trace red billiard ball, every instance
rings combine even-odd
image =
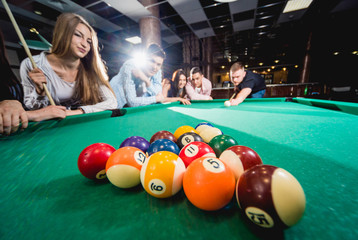
[[[152,135],[152,136],[149,142],[151,144],[155,141],[159,139],[166,139],[170,140],[174,142],[176,142],[177,139],[174,136],[171,132],[164,130],[160,131],[159,131]]]
[[[112,146],[105,143],[97,143],[90,145],[83,150],[80,154],[78,158],[78,168],[82,175],[90,179],[96,180],[105,179],[106,177],[105,166],[106,168],[106,163],[111,154],[117,150]]]
[[[233,198],[235,191],[235,178],[232,172],[220,159],[213,157],[202,157],[193,161],[188,167],[184,174],[183,185],[184,192],[190,202],[195,206],[203,210],[210,211],[218,210],[226,206]]]
[[[263,163],[261,157],[252,149],[246,146],[236,145],[228,148],[224,151],[221,154],[219,158],[220,159],[226,163],[233,172],[235,176],[235,179],[238,180],[244,171],[256,165],[259,165]]]
[[[300,184],[294,176],[284,169],[269,165],[256,165],[243,173],[239,179],[236,189],[236,198],[239,206],[247,218],[257,225],[263,228],[276,228],[280,229],[289,227],[297,223],[303,215],[305,208],[306,201],[304,192]]]
[[[213,149],[207,144],[203,142],[197,142],[195,141],[188,144],[180,150],[179,156],[183,161],[186,167],[188,167],[191,162],[198,158],[203,157],[215,157],[215,153]]]

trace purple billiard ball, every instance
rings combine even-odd
[[[128,146],[136,147],[140,149],[141,150],[146,153],[150,145],[150,144],[145,138],[138,136],[131,136],[133,137],[129,137],[122,142],[119,148],[120,148]]]

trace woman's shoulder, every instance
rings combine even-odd
[[[45,64],[46,58],[46,57],[49,53],[45,51],[42,52],[38,55],[36,55],[32,56],[33,59],[36,64],[41,66],[41,65]],[[32,67],[32,63],[29,57],[25,58],[21,63],[23,65],[29,66],[31,65]]]

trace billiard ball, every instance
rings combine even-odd
[[[200,135],[206,143],[209,143],[213,137],[214,138],[216,136],[221,135],[223,134],[221,130],[217,128],[211,127],[212,128],[207,128],[200,132]]]
[[[255,224],[263,228],[274,228],[283,229],[292,226],[298,222],[303,215],[305,209],[306,201],[304,192],[300,184],[294,176],[284,169],[269,165],[257,165],[245,171],[240,177],[236,187],[236,199],[241,210],[246,217]]]
[[[192,127],[187,125],[183,125],[185,126],[182,126],[176,129],[174,133],[174,137],[177,139],[183,134],[189,132],[193,132],[198,134],[198,132]]]
[[[226,206],[233,198],[235,191],[235,178],[232,172],[220,159],[213,157],[201,157],[191,163],[184,174],[183,181],[183,186],[184,192],[189,201],[195,206],[200,209],[208,211],[213,211],[218,210]]]
[[[174,142],[176,142],[177,141],[173,134],[171,132],[164,130],[160,131],[159,131],[152,135],[152,136],[149,142],[150,144],[154,142],[155,140],[162,139],[168,139]]]
[[[236,145],[228,148],[224,151],[220,155],[219,159],[226,163],[233,172],[235,176],[235,179],[238,180],[242,173],[246,170],[256,165],[264,164],[263,163],[261,157],[252,149],[246,146]]]
[[[180,149],[181,149],[188,144],[195,141],[200,142],[204,142],[204,140],[197,134],[192,132],[188,132],[181,135],[177,141],[177,144]]]
[[[133,136],[126,138],[121,144],[119,148],[127,146],[131,146],[136,147],[143,151],[143,152],[147,152],[148,149],[150,144],[145,138],[138,136]]]
[[[225,101],[224,104],[225,107],[230,107],[231,105],[230,101]]]
[[[191,142],[181,149],[179,156],[183,161],[186,167],[188,167],[191,162],[198,158],[203,157],[215,157],[215,153],[213,149],[207,144],[203,142]]]
[[[197,124],[195,128],[197,130],[198,127],[203,125],[208,126],[214,127],[211,123],[207,122],[202,122],[198,124]]]
[[[204,130],[214,128],[213,126],[207,125],[201,125],[197,127],[196,130],[198,132],[199,136]]]
[[[155,197],[160,198],[166,198],[170,197],[174,195],[181,190],[183,177],[185,170],[185,166],[181,159],[175,154],[171,152],[165,151],[161,151],[153,154],[147,159],[143,165],[140,173],[140,177],[141,183],[146,192]]]
[[[104,143],[96,143],[90,145],[83,149],[78,158],[78,168],[82,175],[90,179],[97,180],[105,179],[106,177],[105,166],[106,168],[106,163],[111,154],[117,150],[114,147],[108,144]]]
[[[177,144],[172,141],[168,139],[159,139],[150,144],[150,145],[147,151],[147,152],[149,156],[153,154],[154,153],[161,151],[169,151],[174,153],[178,155],[180,151],[180,150]]]
[[[238,145],[238,142],[232,137],[228,135],[219,135],[214,137],[213,137],[209,143],[209,144],[216,154],[217,157],[219,157],[223,151],[224,151],[228,148],[235,145]]]
[[[140,183],[140,171],[144,162],[146,161],[146,156],[144,152],[138,148],[130,146],[120,148],[113,153],[109,158],[106,164],[106,171],[107,177],[112,184],[120,188],[130,188],[136,186]]]

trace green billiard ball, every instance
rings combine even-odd
[[[224,151],[228,148],[235,145],[238,145],[238,142],[232,137],[228,135],[219,135],[212,138],[212,139],[209,143],[209,145],[214,151],[217,157],[219,157],[223,151]]]

